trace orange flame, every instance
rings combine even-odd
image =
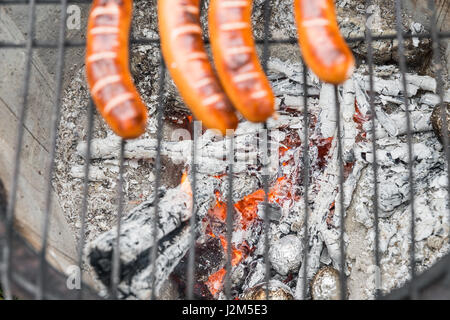
[[[232,244],[232,257],[231,262],[232,266],[236,266],[244,257],[244,253],[240,250],[236,248]],[[221,243],[223,247],[225,254],[227,253],[228,248],[227,241],[225,237],[221,235],[220,238]]]
[[[353,120],[356,124],[357,130],[358,128],[358,133],[355,140],[358,142],[365,141],[367,136],[365,131],[363,129],[363,124],[371,118],[368,117],[363,115],[360,110],[357,103],[356,99],[355,97],[355,102],[354,104],[355,108],[355,112],[353,116]]]
[[[189,181],[187,172],[186,170],[183,174],[181,179],[180,190],[184,192],[192,197],[192,191],[190,181]]]
[[[290,148],[283,146],[279,148],[279,152],[280,156],[284,156],[284,155]]]
[[[257,212],[258,212],[257,207],[260,202],[264,201],[264,191],[260,189],[249,195],[244,197],[243,199],[239,201],[234,205],[237,211],[241,212],[241,219],[240,221],[242,229],[246,230],[249,225],[258,217]]]
[[[218,292],[222,290],[223,286],[224,279],[226,274],[226,270],[225,268],[221,268],[221,269],[214,273],[209,276],[207,281],[205,283],[209,290],[212,295],[215,296]],[[240,250],[236,249],[233,249],[232,256],[232,266],[236,266],[243,258],[243,254]],[[224,249],[226,246],[226,240],[225,241],[224,239],[225,243]],[[222,238],[221,236],[221,240],[222,242]]]
[[[221,196],[219,191],[217,191],[215,192],[216,198],[215,206],[210,210],[210,214],[213,216],[214,216],[220,220],[220,221],[224,222],[226,221],[227,211],[227,204],[224,202],[220,200]]]

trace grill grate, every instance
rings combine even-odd
[[[82,285],[82,290],[73,291],[67,290],[65,276],[59,273],[50,266],[45,259],[50,225],[51,193],[51,179],[53,174],[60,110],[64,69],[64,53],[67,48],[84,47],[86,42],[66,40],[66,9],[69,3],[86,4],[91,0],[1,0],[0,5],[28,5],[28,39],[24,42],[0,42],[0,49],[24,49],[26,53],[26,60],[17,138],[13,176],[10,186],[10,194],[4,224],[0,224],[0,233],[3,237],[2,256],[3,264],[1,281],[6,298],[12,299],[12,292],[39,299],[46,298],[69,298],[88,299],[96,297],[96,293],[86,285]],[[49,159],[48,183],[46,187],[46,209],[42,224],[42,249],[37,253],[31,250],[13,227],[24,132],[24,125],[27,115],[32,51],[38,48],[56,48],[58,53],[56,77],[56,92],[51,120],[51,145]],[[369,98],[371,114],[375,114],[373,40],[398,39],[399,65],[402,78],[403,92],[407,92],[406,73],[406,65],[404,41],[410,38],[430,38],[433,42],[433,59],[437,66],[436,77],[440,106],[443,102],[443,90],[442,67],[439,45],[442,39],[450,38],[450,32],[439,32],[436,25],[437,17],[434,1],[430,0],[429,5],[433,12],[431,24],[431,32],[412,35],[402,32],[401,0],[397,0],[395,13],[397,24],[396,34],[374,35],[368,27],[365,35],[346,39],[348,42],[365,41],[368,45],[367,61],[369,74]],[[450,278],[450,256],[448,255],[420,276],[416,276],[415,265],[415,246],[410,244],[410,262],[409,269],[411,280],[408,284],[385,297],[376,289],[376,298],[418,298],[426,296],[427,288],[446,276]],[[36,5],[47,4],[59,5],[61,9],[61,22],[58,39],[56,43],[35,39],[36,15]],[[82,270],[82,258],[85,241],[86,219],[89,192],[90,150],[93,133],[94,107],[91,99],[88,109],[86,164],[84,174],[84,185],[83,198],[80,209],[81,223],[80,237],[78,245],[78,267]],[[159,101],[157,109],[157,154],[155,164],[155,191],[161,186],[161,151],[164,104],[163,99],[166,67],[161,56],[159,76]],[[273,39],[269,31],[271,8],[270,0],[264,0],[264,38],[255,40],[257,44],[263,46],[262,57],[263,70],[267,69],[270,46],[276,44],[297,44],[297,38]],[[376,151],[375,117],[372,117],[372,143],[374,184],[375,266],[380,267],[379,246],[379,194],[377,177],[378,169]],[[309,220],[308,199],[310,168],[309,143],[303,143],[302,173],[304,186],[305,224],[303,262],[308,264],[307,245],[309,240],[308,227]],[[227,242],[231,243],[233,216],[232,192],[233,182],[233,138],[228,138],[229,153],[227,209]],[[263,169],[262,181],[265,193],[264,208],[264,219],[265,239],[264,258],[266,270],[266,283],[269,279],[270,262],[268,258],[269,246],[268,235],[270,208],[268,204],[268,176],[265,171],[267,162],[262,159]],[[120,165],[117,187],[117,203],[118,217],[117,234],[120,234],[120,220],[123,210],[123,176],[125,141],[121,140],[119,157]],[[338,97],[338,87],[335,85],[335,106],[338,134],[339,189],[343,190],[344,177],[340,120],[340,107]],[[112,298],[118,298],[119,271],[119,235],[114,245],[110,292]],[[188,275],[187,298],[193,299],[195,249],[195,228],[190,229],[194,231],[190,239],[191,248],[188,261]],[[410,112],[406,106],[409,185],[412,191],[414,180],[412,156],[412,137],[410,121]],[[193,163],[190,180],[193,193],[193,212],[196,213],[196,151],[197,145],[195,132],[192,150]],[[344,228],[344,197],[341,191],[340,202],[340,239],[341,265],[345,263]],[[303,72],[303,85],[304,127],[309,128],[307,74]],[[227,250],[225,293],[227,298],[231,298],[231,250]],[[410,192],[410,214],[411,224],[410,235],[414,245],[415,229],[414,192]],[[443,142],[446,153],[447,166],[450,162],[449,137],[445,125],[443,125]],[[340,292],[342,300],[346,298],[347,284],[345,274],[342,267],[340,272],[341,282]],[[142,39],[130,39],[130,45],[159,44],[159,39]],[[262,144],[263,158],[268,156],[268,136],[265,130]],[[154,268],[158,252],[156,244],[149,254]],[[306,297],[308,282],[303,280],[303,297]],[[35,276],[38,282],[32,283],[24,274]],[[155,217],[158,217],[158,197],[155,197]],[[190,220],[191,227],[198,222],[194,213]],[[309,131],[304,129],[304,141],[309,141]],[[404,95],[404,104],[408,107],[408,97]],[[445,110],[441,108],[442,112],[441,117],[445,120]],[[450,179],[448,179],[448,191],[450,200]],[[366,7],[371,6],[371,0],[366,0]],[[157,244],[156,226],[153,236]],[[158,225],[158,219],[154,219],[154,226]],[[302,278],[306,279],[306,267]],[[269,290],[266,286],[266,297]]]

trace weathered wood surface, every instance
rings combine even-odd
[[[41,222],[44,215],[45,201],[45,190],[47,183],[46,173],[49,154],[50,126],[49,116],[53,107],[55,83],[48,71],[35,52],[32,57],[29,95],[28,102],[28,113],[25,126],[17,202],[15,213],[16,217],[15,223],[18,231],[36,248],[40,248],[42,227]],[[23,76],[26,57],[23,50],[12,49],[0,50],[0,178],[4,181],[7,191],[10,192],[14,162],[14,156],[20,108],[22,101]],[[68,266],[75,264],[76,250],[75,239],[65,219],[57,197],[53,194],[52,203],[51,226],[49,234],[49,242],[48,259],[57,269],[64,272]],[[0,8],[0,41],[21,42],[25,40],[22,34],[4,8]]]

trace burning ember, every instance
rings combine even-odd
[[[262,220],[258,214],[259,204],[265,200],[265,192],[261,189],[251,194],[234,204],[234,227],[233,234],[251,228],[254,223],[261,223]],[[226,202],[222,201],[220,193],[216,191],[216,205],[210,210],[208,215],[203,222],[207,224],[207,234],[211,237],[219,237],[225,257],[228,249],[228,244],[226,240],[226,228],[227,206]],[[293,186],[283,177],[278,179],[268,194],[269,203],[277,203],[281,205],[285,201],[291,198],[291,194],[289,188]],[[206,283],[211,295],[216,296],[223,288],[226,271],[224,267],[210,275]],[[241,242],[232,245],[232,258],[231,263],[233,267],[237,266],[254,248],[249,247],[245,239]]]

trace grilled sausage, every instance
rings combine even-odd
[[[218,75],[225,90],[236,109],[247,119],[254,122],[263,122],[274,113],[274,96],[270,85],[259,62],[252,33],[251,22],[252,0],[211,0],[209,7],[209,30],[213,56]]]
[[[199,0],[159,0],[158,5],[159,28],[163,55],[172,77],[182,97],[197,119],[201,121],[208,128],[216,128],[224,135],[227,129],[235,129],[238,123],[238,119],[232,106],[222,88],[214,72],[203,44],[199,13]]]
[[[294,10],[298,33],[298,37],[301,50],[305,62],[308,66],[322,81],[334,84],[340,84],[350,77],[353,72],[355,65],[354,57],[340,33],[336,18],[333,0],[294,0]]]
[[[95,0],[91,9],[88,23],[86,57],[86,74],[91,94],[99,112],[116,134],[126,139],[136,138],[145,131],[147,120],[147,109],[140,97],[134,85],[128,66],[128,41],[132,12],[133,0]]]

